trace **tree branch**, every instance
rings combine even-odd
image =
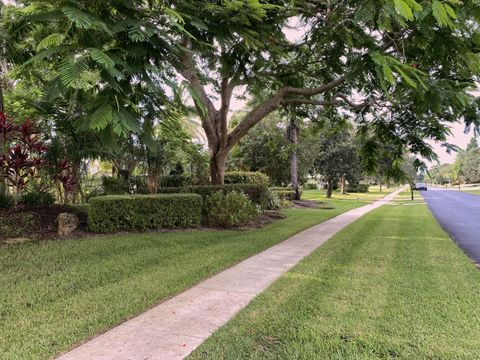
[[[191,87],[198,95],[199,99],[194,99],[195,105],[199,114],[202,114],[202,106],[197,102],[201,100],[207,112],[204,116],[200,116],[205,131],[210,143],[210,139],[214,140],[217,136],[215,129],[215,125],[214,120],[218,112],[206,92],[205,89],[200,80],[197,69],[194,63],[192,53],[189,49],[190,47],[190,40],[185,39],[183,46],[187,49],[181,57],[180,65],[175,67],[178,72],[189,82]]]
[[[320,94],[329,91],[342,84],[347,80],[347,75],[344,75],[330,82],[318,87],[310,88],[304,88],[288,87],[284,88],[285,94],[293,94],[305,96],[311,96]]]
[[[335,106],[341,104],[342,101],[346,103],[350,107],[356,109],[360,109],[366,106],[373,104],[373,100],[366,100],[360,103],[356,103],[351,100],[346,96],[342,94],[337,94],[331,98],[333,99],[327,100],[318,100],[298,98],[291,98],[282,100],[281,103],[283,105],[298,105],[305,104],[309,105],[326,106]]]
[[[227,149],[231,149],[234,145],[238,143],[242,137],[246,135],[248,131],[269,114],[275,110],[279,107],[284,96],[284,90],[280,90],[273,96],[260,104],[250,111],[245,117],[230,134],[228,137],[227,145]]]

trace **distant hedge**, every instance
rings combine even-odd
[[[356,185],[347,185],[346,188],[346,192],[357,193],[365,193],[369,192],[369,185],[367,184],[358,184]]]
[[[202,198],[196,194],[162,194],[160,195],[117,195],[97,197],[90,199],[89,204],[88,222],[90,230],[97,232],[109,232],[154,229],[179,227],[181,228],[200,226],[201,220]]]
[[[316,183],[305,183],[307,184],[303,184],[305,185],[303,186],[305,190],[314,190],[318,189],[318,184]]]
[[[270,186],[270,179],[267,175],[260,172],[232,171],[234,172],[229,172],[225,173],[224,180],[224,184],[254,184],[266,186]]]
[[[278,197],[281,200],[286,200],[291,201],[295,200],[296,194],[290,187],[271,187],[270,190],[274,192]],[[302,189],[299,189],[300,198],[303,192]]]
[[[267,208],[268,196],[267,192],[268,190],[267,186],[252,184],[227,184],[223,185],[209,185],[191,186],[180,188],[176,187],[162,188],[158,189],[158,193],[194,193],[200,195],[203,200],[203,204],[206,204],[207,197],[212,195],[216,192],[221,191],[225,193],[232,192],[240,192],[246,195],[254,204],[258,205],[263,209]]]

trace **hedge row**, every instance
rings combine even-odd
[[[224,184],[251,184],[262,185],[268,187],[270,184],[270,180],[269,176],[260,172],[235,171],[225,173],[224,180]]]
[[[192,193],[200,195],[203,200],[203,204],[206,204],[207,197],[212,195],[218,191],[223,191],[224,193],[233,192],[239,192],[245,194],[254,204],[259,205],[262,209],[266,208],[268,200],[268,189],[266,186],[253,184],[226,184],[224,185],[209,185],[191,186],[179,188],[177,187],[162,188],[158,189],[158,193]]]
[[[367,184],[358,184],[356,185],[347,185],[346,188],[346,192],[359,193],[365,193],[369,192],[369,185]]]
[[[182,227],[182,228],[199,226],[201,222],[201,216],[202,200],[201,196],[194,194],[163,194],[159,195],[117,195],[96,197],[89,200],[89,206],[88,221],[90,230],[97,232],[109,232],[139,230]]]

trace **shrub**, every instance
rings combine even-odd
[[[207,197],[206,206],[208,224],[211,226],[227,228],[245,225],[256,217],[259,213],[259,211],[255,205],[249,200],[245,194],[234,191],[226,193],[218,191],[212,195]]]
[[[314,190],[318,189],[318,185],[315,183],[308,183],[304,184],[304,189],[307,190]]]
[[[271,210],[279,209],[282,208],[282,202],[276,192],[270,189],[267,189],[267,196],[266,209]]]
[[[175,175],[170,175],[162,176],[160,179],[160,187],[182,187],[186,186],[190,183],[190,179],[188,176],[181,174],[173,174]]]
[[[27,206],[37,207],[40,206],[50,205],[54,204],[55,200],[53,196],[49,193],[43,192],[37,192],[33,191],[35,192],[30,192],[22,196],[20,200],[20,203]]]
[[[225,184],[253,184],[262,185],[267,187],[270,183],[270,179],[267,175],[260,172],[253,172],[237,171],[232,172],[228,172],[225,174],[224,181]]]
[[[7,194],[0,194],[0,209],[6,209],[12,207],[14,203],[13,197]]]
[[[101,180],[102,184],[103,193],[106,195],[114,195],[127,194],[129,189],[128,182],[121,178],[106,176],[102,176]]]
[[[291,188],[285,187],[274,187],[270,189],[275,192],[281,201],[291,201],[295,200],[296,193]],[[301,196],[302,195],[302,191],[300,190],[299,189],[300,195]]]
[[[98,232],[109,232],[166,228],[185,227],[194,227],[200,225],[201,217],[202,200],[200,196],[195,194],[163,194],[161,195],[118,195],[98,197],[90,199],[88,217],[89,228],[93,231]]]
[[[38,214],[31,212],[14,212],[12,213],[7,213],[5,217],[0,213],[0,238],[8,238],[21,236],[27,234],[31,234],[38,226],[39,221]]]
[[[367,184],[357,184],[355,185],[347,185],[346,188],[346,192],[359,193],[367,193],[369,190],[369,185]]]
[[[267,194],[268,188],[262,185],[250,184],[227,184],[225,185],[207,185],[191,186],[180,188],[171,187],[169,188],[161,188],[157,191],[160,193],[195,193],[201,196],[205,204],[208,196],[210,196],[219,191],[226,193],[235,191],[236,192],[240,192],[244,194],[255,204],[263,209],[267,207]]]

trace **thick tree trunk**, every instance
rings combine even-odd
[[[210,159],[210,171],[211,183],[214,185],[224,185],[224,180],[228,151],[224,150],[225,151],[212,151]]]
[[[332,197],[333,189],[333,183],[329,181],[328,183],[327,181],[327,191],[326,196],[327,198],[331,198]]]
[[[345,195],[346,193],[346,180],[345,176],[342,176],[340,183],[341,187],[340,191],[342,195]]]
[[[294,119],[291,119],[288,131],[288,138],[290,142],[293,146],[293,148],[290,159],[291,183],[292,190],[295,192],[295,200],[300,200],[300,195],[298,177],[298,134],[299,130],[297,125]]]
[[[380,193],[382,193],[382,189],[383,183],[384,182],[380,181]]]
[[[158,188],[158,178],[156,173],[150,169],[148,170],[147,181],[147,186],[150,194],[157,194]]]

